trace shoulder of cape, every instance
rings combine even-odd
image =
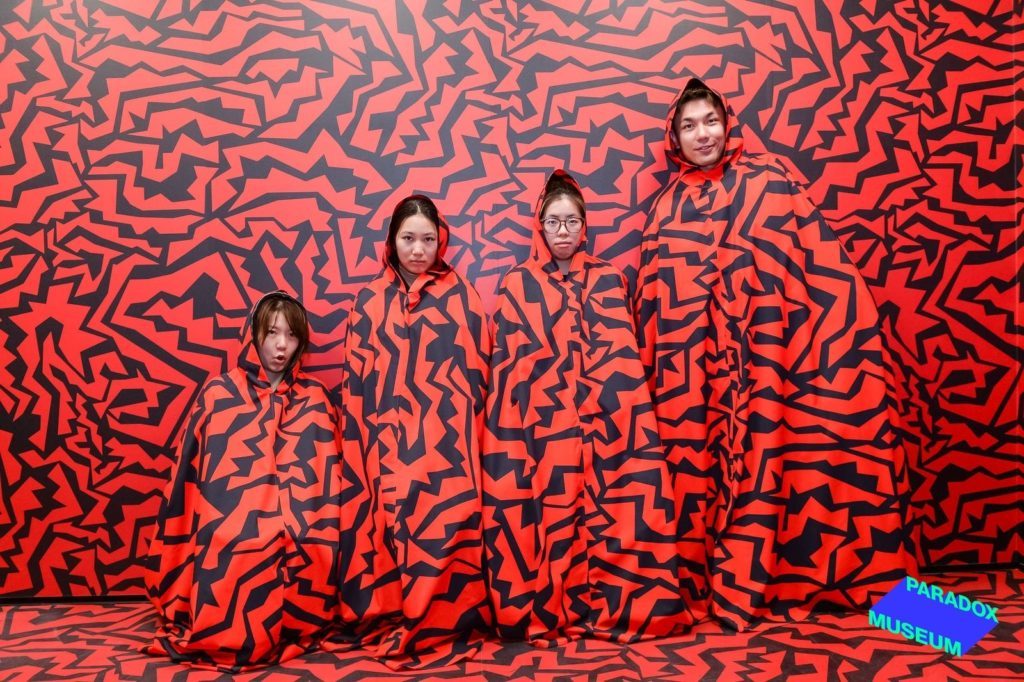
[[[449,266],[449,269],[442,275],[438,277],[437,282],[439,284],[448,284],[452,286],[457,286],[464,287],[471,290],[475,290],[466,278],[453,268]]]
[[[211,377],[202,386],[195,400],[195,408],[203,410],[213,409],[213,401],[234,395],[245,382],[245,371],[240,367],[236,367],[228,371]]]
[[[464,277],[452,268],[442,279],[441,287],[447,286],[455,295],[464,299],[466,303],[467,312],[477,315],[486,323],[487,315],[481,298],[475,287]]]
[[[592,268],[598,276],[610,276],[614,275],[624,289],[626,286],[626,276],[620,269],[611,263],[599,258],[593,257],[593,264]]]
[[[591,254],[584,254],[583,262],[587,268],[604,274],[606,271],[611,272],[622,273],[613,265],[607,261]]]
[[[526,261],[515,265],[505,272],[501,278],[497,291],[497,298],[494,312],[495,316],[499,311],[508,306],[517,306],[522,303],[521,298],[524,281],[533,281],[538,282],[542,281],[537,269],[530,267],[532,261]]]
[[[509,288],[516,285],[525,280],[532,280],[539,281],[547,277],[541,270],[537,262],[531,259],[526,261],[518,263],[505,272],[500,281],[498,289],[498,293],[499,297],[505,295]]]
[[[305,398],[310,399],[318,403],[322,403],[330,405],[335,408],[338,407],[337,398],[320,380],[312,376],[300,369],[295,378],[293,385]]]
[[[470,300],[471,304],[482,309],[483,305],[481,297],[475,287],[466,279],[460,276],[460,280],[467,291],[467,298]]]
[[[349,313],[361,313],[365,312],[365,308],[377,297],[382,296],[389,283],[386,273],[381,272],[361,288],[354,298]]]
[[[236,386],[245,381],[245,371],[240,367],[236,366],[225,372],[210,378],[204,385],[202,389],[201,393],[229,390],[229,386]]]
[[[304,370],[300,368],[294,378],[294,384],[300,386],[305,390],[312,392],[327,392],[326,386],[318,379],[310,375]]]
[[[788,162],[782,157],[772,153],[745,153],[732,165],[738,169],[749,168],[776,175],[781,179],[784,178],[796,184],[795,176]]]

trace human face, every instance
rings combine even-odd
[[[685,103],[676,119],[675,130],[676,136],[682,155],[687,161],[700,168],[707,169],[718,163],[722,156],[725,144],[725,125],[723,112],[706,99],[696,99]]]
[[[259,354],[260,360],[273,386],[278,384],[283,373],[290,364],[299,344],[299,340],[287,323],[284,316],[281,312],[276,312],[259,347]]]
[[[436,225],[428,218],[420,213],[405,218],[395,236],[395,248],[400,267],[405,271],[413,276],[418,275],[428,270],[435,262],[438,246],[438,231]]]
[[[574,233],[570,233],[564,221],[572,218],[581,219],[580,212],[574,201],[567,196],[561,196],[550,202],[541,218],[542,222],[549,218],[555,218],[562,221],[554,234],[544,230],[544,237],[552,254],[556,261],[563,262],[569,261],[579,246],[583,233],[582,229]]]

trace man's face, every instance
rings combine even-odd
[[[721,159],[725,145],[725,124],[724,113],[717,107],[706,99],[696,99],[685,103],[676,118],[675,133],[681,153],[688,162],[703,169],[711,168]]]

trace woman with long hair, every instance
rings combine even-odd
[[[342,553],[347,562],[342,589],[342,614],[348,636],[396,668],[449,664],[468,658],[479,649],[486,620],[486,593],[482,573],[479,450],[486,386],[489,345],[485,313],[476,291],[444,261],[450,229],[431,200],[416,194],[399,202],[393,212],[384,249],[382,271],[357,297],[349,318],[345,349],[343,400],[345,413]]]

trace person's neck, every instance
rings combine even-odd
[[[400,265],[399,265],[398,269],[401,277],[406,284],[407,288],[411,288],[411,287],[416,280],[418,276],[418,274],[410,272]]]
[[[269,381],[271,390],[276,390],[281,381],[283,375],[282,373],[267,371],[265,370]]]

